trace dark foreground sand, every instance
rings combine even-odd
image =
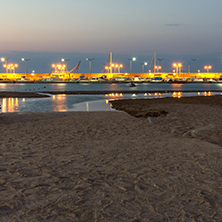
[[[164,100],[118,101],[113,107],[124,106],[125,110],[133,108],[138,111],[132,115],[141,117],[137,118],[124,112],[88,112],[5,114],[0,115],[0,176],[0,221],[90,221],[112,222],[121,221],[133,222],[154,221],[222,221],[222,140],[221,97],[207,97],[208,101],[197,98],[182,100]],[[165,110],[159,117],[154,117],[159,110]]]

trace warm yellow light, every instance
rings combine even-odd
[[[108,69],[110,67],[106,66],[105,69]]]
[[[177,67],[177,64],[175,63],[172,65],[175,67]]]
[[[55,64],[52,64],[53,69],[55,66]]]
[[[180,63],[177,65],[180,67],[183,65]]]
[[[210,69],[213,67],[211,66],[207,67]]]
[[[114,67],[114,64],[112,64],[112,67]]]
[[[204,66],[204,69],[207,69],[207,66]]]
[[[5,58],[3,56],[1,59],[2,62],[5,62]]]
[[[124,67],[122,66],[124,65],[120,64],[120,68]]]
[[[117,63],[115,66],[117,69],[119,67]]]

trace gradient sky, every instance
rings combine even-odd
[[[141,57],[147,55],[152,55],[155,49],[161,55],[197,56],[214,53],[222,53],[222,47],[221,41],[222,33],[221,25],[222,19],[222,0],[114,0],[110,1],[104,0],[12,0],[5,1],[2,0],[0,18],[2,22],[0,41],[0,52],[1,56],[8,55],[9,52],[37,52],[62,53],[65,57],[65,53],[108,54],[111,50],[114,54],[121,55],[140,55]]]

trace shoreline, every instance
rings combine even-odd
[[[172,93],[177,92],[186,93],[195,92],[193,93],[204,92],[221,92],[222,94],[222,90],[176,90],[158,90],[154,91],[146,90],[131,90],[125,91],[127,90],[122,90],[116,91],[118,90],[114,90],[112,91],[46,91],[26,92],[6,91],[4,91],[0,92],[0,98],[7,98],[11,97],[24,98],[34,98],[49,97],[51,96],[45,94],[49,94],[54,95],[60,94],[73,95],[91,95],[114,94],[121,94],[119,93],[126,94],[133,94],[152,93]]]

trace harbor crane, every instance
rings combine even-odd
[[[74,68],[67,72],[67,73],[69,76],[69,81],[70,79],[70,75],[74,70],[74,73],[78,73],[79,71],[80,66],[81,62],[80,60],[78,63]]]

